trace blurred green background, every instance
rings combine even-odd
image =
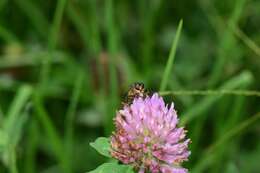
[[[88,145],[99,136],[109,136],[113,127],[112,119],[120,105],[122,96],[133,82],[143,82],[150,91],[159,91],[163,77],[166,83],[162,91],[171,91],[163,97],[169,102],[173,100],[182,123],[187,125],[188,135],[193,141],[190,147],[192,154],[189,162],[184,164],[193,173],[207,172],[218,173],[260,173],[260,127],[259,118],[260,104],[259,93],[248,94],[239,90],[259,90],[260,80],[260,0],[200,0],[196,1],[184,0],[30,0],[0,0],[0,169],[0,173],[82,173],[92,170],[106,160]],[[174,61],[167,63],[173,41],[178,43]],[[213,93],[209,92],[190,93],[184,92],[174,93],[181,90],[217,90]],[[179,39],[176,35],[177,27],[182,18],[183,24]],[[222,93],[218,90],[234,91]],[[167,72],[164,71],[168,64]]]

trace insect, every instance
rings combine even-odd
[[[132,103],[135,98],[140,98],[138,97],[144,98],[148,96],[148,93],[144,86],[144,84],[139,82],[135,82],[137,83],[132,84],[129,89],[123,102],[122,103],[123,106],[129,105],[128,106],[132,104]]]

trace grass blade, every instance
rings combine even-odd
[[[180,36],[182,28],[183,22],[181,19],[180,22],[179,22],[175,38],[174,38],[171,50],[169,56],[166,66],[165,70],[164,71],[162,81],[160,87],[160,91],[164,91],[166,89],[168,80],[169,80],[170,73],[172,69],[172,67],[174,60],[176,52],[177,46]]]
[[[60,29],[62,18],[66,4],[67,1],[65,0],[58,0],[57,5],[54,16],[53,24],[51,25],[49,37],[48,43],[49,55],[45,60],[42,66],[41,72],[40,85],[41,88],[39,89],[43,90],[45,87],[48,80],[51,64],[51,60],[53,56],[53,50],[54,50],[56,46],[58,41],[58,37]]]
[[[212,96],[206,97],[196,104],[192,106],[192,108],[187,111],[183,113],[182,117],[181,122],[182,125],[186,124],[196,117],[198,116],[202,116],[209,107],[223,96],[221,95],[215,95],[217,96]],[[224,83],[219,89],[221,90],[224,89],[233,89],[237,88],[242,84],[251,83],[252,79],[253,81],[251,73],[250,73],[246,71]]]
[[[22,11],[30,21],[35,28],[38,32],[39,34],[42,38],[46,38],[46,28],[49,28],[49,24],[47,20],[39,8],[30,0],[15,0],[16,3]]]
[[[74,3],[70,2],[68,6],[67,11],[68,16],[75,26],[81,36],[82,39],[84,43],[85,49],[90,51],[92,55],[98,56],[101,50],[101,43],[99,31],[99,27],[98,25],[96,1],[92,1],[88,2],[88,7],[87,9],[90,13],[88,18],[83,15],[84,14],[79,13],[84,11],[80,11]],[[88,20],[88,22],[87,23],[84,21]]]
[[[118,102],[118,84],[117,77],[116,64],[116,60],[115,58],[118,51],[118,36],[119,34],[116,28],[115,22],[114,19],[115,19],[114,14],[114,1],[112,0],[107,0],[105,4],[106,23],[108,32],[108,39],[107,43],[109,55],[109,80],[110,78],[109,85],[109,101],[106,105],[107,111],[105,119],[105,130],[107,134],[110,134],[113,128],[113,124],[112,121],[114,114],[114,110],[115,112]]]
[[[80,71],[76,80],[73,92],[71,99],[66,116],[65,126],[65,149],[67,152],[67,156],[66,154],[68,166],[70,171],[68,172],[72,172],[71,167],[70,161],[73,156],[72,154],[73,148],[74,130],[73,123],[74,125],[75,119],[76,109],[79,99],[82,88],[83,81],[84,77],[83,73]]]
[[[260,47],[251,39],[241,30],[238,27],[234,26],[230,26],[233,31],[237,36],[238,37],[242,40],[244,44],[250,48],[259,58],[260,56]]]
[[[18,118],[22,110],[30,97],[32,93],[32,88],[29,86],[25,85],[25,86],[20,87],[17,94],[10,107],[7,113],[7,117],[5,120],[4,127],[7,132],[13,131],[12,130],[15,125],[15,122]]]
[[[232,129],[225,133],[223,135],[216,143],[212,144],[204,154],[202,157],[201,161],[195,165],[193,169],[192,169],[194,173],[199,173],[206,169],[214,160],[216,156],[217,148],[224,145],[224,144],[232,138],[237,135],[242,131],[243,131],[251,125],[260,119],[260,112],[259,112],[247,120],[236,126]]]
[[[41,100],[41,97],[37,94],[35,94],[33,100],[34,98],[34,102],[35,112],[37,115],[40,122],[42,123],[43,127],[45,130],[49,139],[56,157],[60,163],[61,168],[65,171],[63,172],[68,172],[66,160],[64,153],[62,142],[53,124],[43,106],[43,104]]]
[[[29,173],[35,173],[36,171],[36,155],[37,147],[39,139],[39,130],[37,126],[38,125],[34,118],[33,119],[29,125],[29,139],[26,144],[27,148],[26,146],[25,161],[24,172]]]
[[[0,26],[0,38],[2,39],[7,43],[19,43],[19,41],[15,35],[10,32],[5,28],[1,25]]]
[[[6,147],[4,153],[9,170],[12,173],[17,173],[18,171],[16,167],[16,154],[15,149],[18,142],[20,138],[22,133],[21,131],[25,121],[26,121],[27,115],[26,113],[22,114],[22,110],[30,97],[32,92],[32,88],[29,86],[25,85],[25,86],[20,87],[17,94],[8,110],[6,119],[4,119],[4,123],[3,126],[4,132],[8,135],[7,140]]]
[[[228,29],[223,31],[225,32],[220,34],[222,35],[218,36],[221,37],[221,41],[219,46],[217,56],[217,60],[210,75],[209,82],[208,86],[211,87],[215,86],[219,81],[221,77],[222,71],[226,62],[227,62],[228,58],[230,58],[228,53],[229,53],[232,46],[235,46],[235,40],[234,35],[231,30]],[[228,26],[234,26],[237,24],[244,7],[245,3],[246,0],[237,0],[233,11],[229,21],[228,22]]]
[[[63,15],[65,8],[67,0],[58,0],[56,9],[55,11],[53,23],[50,29],[50,35],[49,39],[50,37],[48,44],[49,49],[52,50],[56,47],[61,24]]]

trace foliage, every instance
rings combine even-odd
[[[98,154],[109,156],[108,147],[109,143],[106,138],[98,138],[92,145],[98,152],[94,151],[88,144],[100,136],[110,136],[114,128],[112,121],[116,111],[120,108],[120,103],[130,84],[139,81],[145,83],[146,88],[152,91],[159,91],[167,101],[174,101],[181,123],[187,126],[189,136],[192,140],[191,148],[192,154],[186,167],[193,172],[224,172],[228,173],[237,172],[250,173],[259,171],[260,149],[259,134],[260,43],[260,2],[256,0],[201,0],[197,1],[145,0],[132,1],[100,0],[71,1],[67,0],[48,1],[38,0],[1,0],[0,5],[0,168],[0,173],[58,173],[87,172],[96,168],[97,171],[114,169],[123,172],[131,169]]]
[[[109,139],[104,137],[100,137],[96,139],[95,142],[90,143],[90,146],[97,150],[101,155],[105,156],[110,158],[111,157],[110,154],[110,146]]]

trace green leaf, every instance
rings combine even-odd
[[[109,151],[110,149],[110,143],[108,138],[102,137],[100,137],[96,139],[95,142],[91,142],[90,145],[92,147],[98,152],[102,155],[107,157],[111,158]]]
[[[117,163],[105,163],[101,165],[94,170],[87,173],[134,173],[134,172],[130,166],[124,165],[120,165]]]

